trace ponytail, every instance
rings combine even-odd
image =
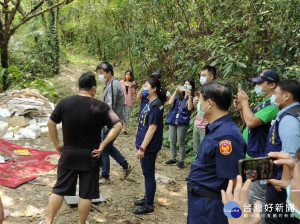
[[[166,89],[163,87],[161,87],[161,83],[158,78],[154,77],[150,77],[147,81],[150,84],[152,88],[156,88],[156,92],[159,99],[164,103],[166,100]]]

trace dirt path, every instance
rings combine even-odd
[[[159,154],[156,164],[156,173],[175,179],[175,184],[166,184],[157,182],[157,189],[155,199],[155,214],[138,216],[133,214],[135,207],[132,203],[143,196],[144,190],[144,182],[139,162],[135,156],[135,144],[136,125],[131,125],[128,136],[121,134],[117,139],[115,144],[130,164],[134,165],[134,169],[131,175],[125,180],[121,179],[123,172],[121,167],[111,158],[111,183],[108,185],[100,185],[101,194],[105,197],[106,202],[93,206],[97,209],[92,209],[88,219],[91,224],[98,223],[171,223],[175,224],[186,223],[187,209],[186,183],[183,179],[188,175],[189,167],[186,167],[182,170],[178,170],[176,166],[163,166],[164,162],[169,159],[169,149],[163,148]],[[49,195],[56,180],[56,169],[55,169],[36,179],[35,184],[29,183],[24,184],[15,189],[12,189],[0,186],[0,192],[5,208],[10,210],[11,214],[4,222],[8,224],[14,224],[18,223],[22,224],[37,223],[45,218],[46,211]],[[77,88],[77,80],[84,70],[91,70],[93,67],[82,65],[74,65],[70,64],[62,68],[61,74],[57,81],[65,82],[69,91],[76,94]],[[65,202],[56,217],[54,223],[60,224],[77,223],[77,208],[70,208]],[[14,142],[21,145],[30,144],[30,147],[45,150],[53,150],[52,143],[46,134],[35,140],[22,140]],[[98,94],[104,86],[100,85]]]

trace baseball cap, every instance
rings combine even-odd
[[[151,74],[150,77],[155,77],[159,79],[161,78],[161,73],[159,72],[155,72]]]
[[[248,80],[255,83],[260,82],[262,82],[267,81],[276,83],[279,82],[279,75],[276,71],[272,70],[266,70],[262,72],[258,77],[250,78]]]

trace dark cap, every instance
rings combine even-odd
[[[161,79],[161,73],[159,72],[155,72],[151,74],[150,77],[157,77],[155,78]]]
[[[248,80],[255,83],[267,81],[276,83],[279,82],[279,75],[276,71],[272,70],[266,70],[262,72],[258,77],[250,78]]]

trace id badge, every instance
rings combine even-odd
[[[176,114],[176,119],[178,119],[179,118],[179,114]]]

